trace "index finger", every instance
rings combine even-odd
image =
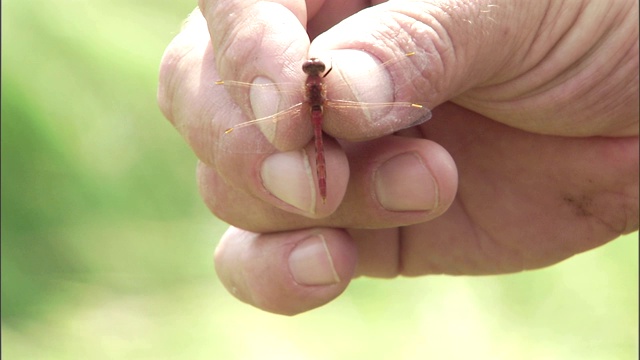
[[[206,20],[211,39],[217,71],[222,80],[249,84],[256,83],[264,84],[301,83],[303,74],[299,66],[308,55],[309,39],[305,29],[306,17],[306,6],[304,1],[296,0],[266,1],[248,0],[200,0],[199,5],[202,13]],[[277,109],[285,109],[302,100],[293,97],[278,99],[268,99],[251,97],[251,86],[233,86],[226,89],[248,117],[253,119],[270,115],[264,113],[264,107],[272,108],[273,102],[278,103]]]
[[[243,76],[252,75],[249,70],[256,71],[261,75],[274,75],[274,80],[285,81],[275,60],[289,60],[295,62],[306,58],[309,44],[309,39],[305,31],[306,17],[306,6],[304,1],[298,0],[265,1],[251,0],[199,0],[199,7],[204,17],[207,21],[216,60],[216,67],[222,76],[229,77],[243,81]]]

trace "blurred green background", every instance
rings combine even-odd
[[[638,357],[638,246],[637,233],[544,270],[496,277],[431,277],[387,281],[356,279],[342,297],[323,308],[292,318],[265,313],[234,300],[216,279],[212,263],[213,247],[226,226],[211,216],[197,195],[194,177],[195,157],[159,111],[155,101],[158,67],[161,54],[195,4],[187,1],[59,0],[45,1],[15,0],[2,1],[2,359],[392,359],[630,359]]]

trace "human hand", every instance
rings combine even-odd
[[[632,1],[603,2],[473,2],[465,6],[398,1],[381,4],[350,17],[361,5],[321,3],[225,1],[215,3],[200,1],[206,22],[196,13],[168,48],[162,63],[159,97],[160,108],[187,140],[199,158],[198,179],[203,198],[214,214],[233,225],[222,239],[216,252],[216,266],[220,279],[237,298],[269,311],[291,315],[322,305],[340,294],[354,275],[385,277],[433,274],[499,274],[547,266],[638,229],[638,4]],[[221,78],[247,81],[260,74],[274,81],[303,81],[299,69],[290,68],[310,55],[336,49],[361,49],[382,59],[405,51],[418,48],[416,64],[428,64],[427,71],[409,67],[406,71],[416,73],[414,98],[427,100],[434,109],[429,123],[363,143],[327,141],[326,156],[330,183],[326,205],[314,202],[311,193],[316,190],[300,152],[242,155],[216,151],[225,126],[242,121],[248,111],[213,82]],[[270,173],[262,167],[287,168],[286,177],[262,178]],[[310,45],[306,34],[321,34]],[[312,144],[303,148],[312,160]],[[371,79],[372,87],[385,79]]]

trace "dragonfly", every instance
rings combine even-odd
[[[384,62],[360,74],[344,76],[329,77],[333,69],[316,57],[305,60],[301,67],[306,77],[304,84],[275,83],[257,84],[236,81],[218,80],[214,84],[225,87],[230,91],[249,89],[252,99],[263,97],[270,99],[275,95],[281,100],[272,107],[271,114],[233,125],[225,129],[222,137],[223,149],[234,152],[260,153],[291,150],[305,146],[312,136],[314,140],[316,176],[318,191],[323,203],[327,201],[327,168],[325,159],[323,133],[329,123],[334,124],[332,134],[345,134],[349,140],[365,140],[389,134],[402,129],[421,124],[432,116],[426,102],[403,100],[415,74],[406,74],[404,62],[416,53],[412,52],[405,54],[397,59]],[[358,97],[375,98],[378,92],[373,84],[367,84],[378,75],[388,76],[390,71],[405,75],[394,78],[395,82],[392,91],[392,99],[401,101],[364,102],[358,101]],[[346,99],[344,94],[353,94],[355,88],[364,88],[366,93],[361,93],[353,99]]]

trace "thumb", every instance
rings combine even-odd
[[[411,60],[403,63],[397,75],[392,68],[390,74],[394,87],[405,82],[396,78],[410,73],[411,86],[401,90],[415,92],[404,96],[413,99],[422,99],[433,107],[456,96],[473,86],[496,80],[499,73],[504,77],[516,71],[505,68],[505,62],[520,61],[522,56],[514,53],[515,44],[523,44],[527,31],[509,31],[505,24],[516,24],[526,29],[531,29],[525,22],[533,23],[534,10],[516,11],[515,6],[537,8],[544,12],[543,2],[525,3],[517,6],[506,1],[504,5],[490,5],[493,1],[480,1],[463,4],[459,2],[442,2],[437,5],[421,1],[390,1],[368,8],[346,19],[316,38],[310,46],[310,55],[331,52],[333,58],[343,58],[334,54],[350,49],[358,49],[383,62],[389,61],[393,62],[409,53],[415,53]],[[333,66],[350,66],[340,63]]]
[[[409,52],[416,52],[414,56],[397,70],[392,68],[389,73],[395,94],[434,107],[443,102],[450,100],[493,119],[529,131],[562,135],[590,135],[607,132],[603,127],[612,114],[603,97],[612,97],[611,103],[629,105],[635,101],[632,81],[637,78],[637,54],[634,67],[619,64],[634,64],[631,53],[637,53],[637,6],[635,1],[608,3],[593,1],[572,2],[554,1],[524,2],[485,0],[472,2],[442,1],[436,4],[423,1],[389,1],[364,10],[344,20],[315,39],[310,48],[311,54],[347,49],[359,49],[382,61],[398,58]],[[631,119],[638,114],[627,106],[618,106],[620,113],[613,114],[624,119]],[[401,77],[409,74],[411,81],[400,89],[404,82]],[[373,79],[370,86],[378,85]]]

